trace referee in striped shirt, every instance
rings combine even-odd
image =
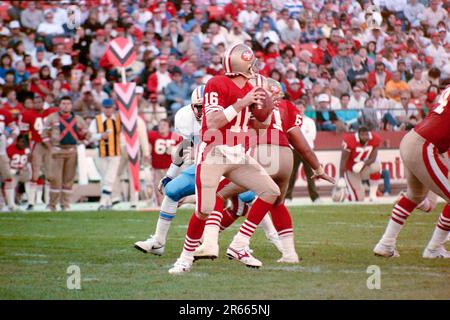
[[[114,183],[117,175],[121,157],[120,140],[120,135],[121,127],[119,115],[116,111],[115,105],[113,99],[104,99],[102,103],[102,110],[101,114],[97,115],[90,125],[89,130],[92,136],[91,140],[98,144],[98,155],[97,162],[101,177],[101,194],[99,210],[111,210],[112,206],[112,201],[111,196]]]

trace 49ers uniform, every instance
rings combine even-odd
[[[405,172],[408,184],[409,190],[407,197],[411,196],[413,201],[426,196],[428,189],[439,195],[449,203],[450,201],[450,190],[448,158],[447,154],[450,148],[450,102],[447,100],[450,95],[450,89],[447,89],[441,96],[438,106],[431,111],[428,116],[404,137],[400,146],[400,153],[405,166]]]
[[[30,192],[28,202],[31,207],[36,203],[36,192],[38,187],[37,184],[41,171],[46,175],[48,174],[49,167],[51,159],[51,152],[43,141],[42,134],[45,128],[45,121],[48,116],[58,111],[58,108],[50,108],[40,112],[33,110],[27,110],[23,112],[20,121],[20,127],[21,131],[29,132],[30,140],[31,140],[30,145],[32,158],[31,159],[31,174]],[[42,189],[42,185],[38,188]],[[42,190],[38,193],[41,194]],[[48,192],[46,192],[47,196]]]
[[[365,192],[362,181],[369,179],[372,184],[378,184],[378,181],[381,177],[380,170],[381,172],[381,165],[378,159],[368,167],[364,167],[362,171],[358,172],[354,172],[354,168],[355,164],[365,161],[369,158],[372,152],[379,147],[381,143],[381,139],[378,134],[371,132],[369,141],[364,145],[361,144],[359,138],[358,133],[351,134],[344,136],[342,148],[350,153],[350,155],[345,166],[345,170],[344,177],[346,181],[348,197],[348,201],[363,201],[365,197]]]
[[[207,214],[214,210],[216,190],[222,176],[226,177],[231,181],[245,188],[253,191],[258,195],[265,192],[268,185],[272,192],[278,194],[278,188],[258,162],[246,153],[249,143],[255,135],[254,131],[249,128],[251,113],[248,107],[244,108],[235,118],[222,127],[215,130],[208,130],[206,122],[206,117],[209,113],[224,110],[230,107],[239,99],[243,97],[254,88],[248,82],[240,89],[229,77],[220,75],[209,80],[205,87],[204,110],[201,133],[201,142],[198,146],[196,176],[197,211]]]
[[[26,183],[29,179],[29,174],[28,161],[30,154],[30,148],[19,149],[16,145],[12,144],[7,148],[7,153],[9,160],[12,175],[13,175],[16,185],[18,181],[19,182]]]
[[[450,86],[440,94],[437,106],[429,113],[425,119],[421,122],[402,139],[400,146],[400,155],[405,167],[405,174],[407,182],[407,193],[398,200],[393,209],[385,232],[382,238],[373,250],[376,255],[387,257],[398,256],[396,248],[396,240],[404,224],[411,213],[426,197],[430,190],[441,197],[447,202],[441,213],[431,239],[423,253],[423,258],[450,258],[450,254],[443,246],[450,232],[450,183],[448,153],[450,149]]]
[[[10,209],[15,209],[14,193],[13,182],[9,162],[6,151],[7,146],[8,142],[8,136],[12,133],[17,133],[17,128],[16,123],[10,112],[0,108],[0,175],[2,179],[3,187],[6,197],[6,203]]]
[[[151,153],[153,177],[153,188],[157,202],[157,206],[161,205],[162,197],[157,191],[157,187],[159,182],[165,175],[172,162],[171,154],[174,146],[175,146],[182,141],[182,137],[181,137],[175,133],[171,133],[167,136],[162,136],[159,132],[155,131],[150,131],[148,134],[149,142],[151,146]]]
[[[263,134],[258,136],[257,144],[251,152],[252,155],[278,185],[281,193],[277,203],[283,203],[292,171],[293,165],[293,154],[286,133],[301,126],[302,122],[302,117],[296,106],[287,100],[281,100],[276,105],[272,114],[272,119],[270,124]],[[217,193],[224,198],[228,198],[246,190],[246,189],[234,183],[230,183],[224,187]]]

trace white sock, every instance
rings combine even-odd
[[[35,192],[34,204],[42,204],[43,189],[43,185],[36,185]]]
[[[450,232],[448,231],[442,230],[441,228],[437,227],[436,227],[433,234],[431,239],[427,247],[432,250],[437,248],[441,246],[445,243]]]
[[[432,237],[428,245],[428,248],[432,249],[436,249],[438,247],[443,245],[447,239],[448,236],[450,232],[450,218],[449,216],[450,206],[448,203],[444,208],[443,212],[441,213],[436,227]]]
[[[202,243],[209,243],[218,244],[218,241],[220,229],[220,225],[222,218],[222,213],[215,211],[213,211],[208,218],[204,229]]]
[[[172,221],[175,217],[178,204],[178,202],[174,201],[167,197],[164,197],[162,202],[161,209],[154,236],[156,237],[159,242],[163,245],[166,243],[167,235]]]
[[[43,191],[44,191],[44,202],[47,206],[49,204],[50,200],[50,185],[49,183],[45,183],[45,187]]]
[[[6,202],[7,206],[11,208],[15,207],[15,189],[7,188],[9,189],[5,189],[6,198]]]
[[[36,203],[36,198],[37,184],[34,182],[30,182],[29,185],[28,203],[29,205],[33,205],[33,207]]]
[[[282,245],[283,251],[283,256],[290,256],[297,255],[295,248],[295,243],[294,236],[292,233],[288,235],[282,236],[279,238]]]
[[[250,242],[250,238],[246,236],[239,232],[234,236],[232,243],[231,241],[230,247],[237,248],[241,249],[242,248],[249,246]]]
[[[369,197],[373,199],[375,199],[377,196],[378,187],[379,183],[379,180],[369,180]]]
[[[265,234],[268,239],[274,236],[277,236],[277,231],[274,226],[271,218],[269,214],[266,214],[262,220],[259,225],[264,231]]]
[[[403,226],[404,225],[399,224],[391,219],[390,219],[384,234],[383,235],[381,242],[388,245],[394,245],[396,244],[396,240]]]

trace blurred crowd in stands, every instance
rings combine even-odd
[[[1,106],[17,116],[26,108],[32,108],[34,95],[44,98],[46,108],[57,105],[58,98],[68,94],[73,99],[75,112],[89,120],[100,112],[101,102],[107,98],[114,98],[113,83],[120,80],[120,72],[109,63],[105,54],[109,41],[116,37],[125,37],[134,42],[139,58],[126,70],[127,80],[138,83],[139,110],[150,131],[163,119],[172,118],[179,108],[189,103],[192,90],[215,75],[223,73],[221,58],[228,45],[238,41],[244,42],[253,48],[258,58],[260,73],[280,81],[288,98],[304,111],[305,115],[315,119],[318,130],[343,132],[357,129],[361,124],[375,130],[409,130],[425,116],[450,78],[450,63],[449,1],[431,0],[274,0],[270,1],[256,0],[94,0],[64,1],[0,1],[0,86]],[[81,20],[68,18],[68,13],[74,4]],[[374,4],[379,8],[382,18],[373,23]]]

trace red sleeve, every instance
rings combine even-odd
[[[348,151],[352,151],[350,150],[354,149],[354,140],[352,136],[353,135],[345,135],[343,139],[342,146],[343,149]]]
[[[286,108],[287,113],[284,113],[287,115],[287,119],[282,119],[283,129],[286,133],[292,129],[293,128],[297,127],[301,127],[303,120],[302,116],[299,111],[295,106],[295,105],[288,101],[286,101]]]
[[[373,133],[372,131],[373,138],[372,139],[372,146],[375,148],[379,147],[381,144],[381,138],[377,133]]]
[[[11,159],[15,152],[15,147],[12,143],[12,145],[8,146],[6,151],[7,153],[8,158]]]
[[[149,130],[148,135],[149,142],[153,149],[155,138],[154,140],[155,136],[155,132],[154,131],[150,131]]]
[[[20,121],[25,124],[31,124],[30,117],[30,112],[27,110],[21,113]]]
[[[221,79],[223,77],[216,77],[218,78],[213,78],[206,83],[204,94],[204,109],[205,115],[211,112],[218,111],[222,111],[229,106],[227,102],[227,96],[228,90],[224,90],[225,88]]]
[[[156,93],[157,91],[158,82],[157,78],[156,73],[153,73],[153,74],[149,76],[147,83],[147,90],[151,93]]]

